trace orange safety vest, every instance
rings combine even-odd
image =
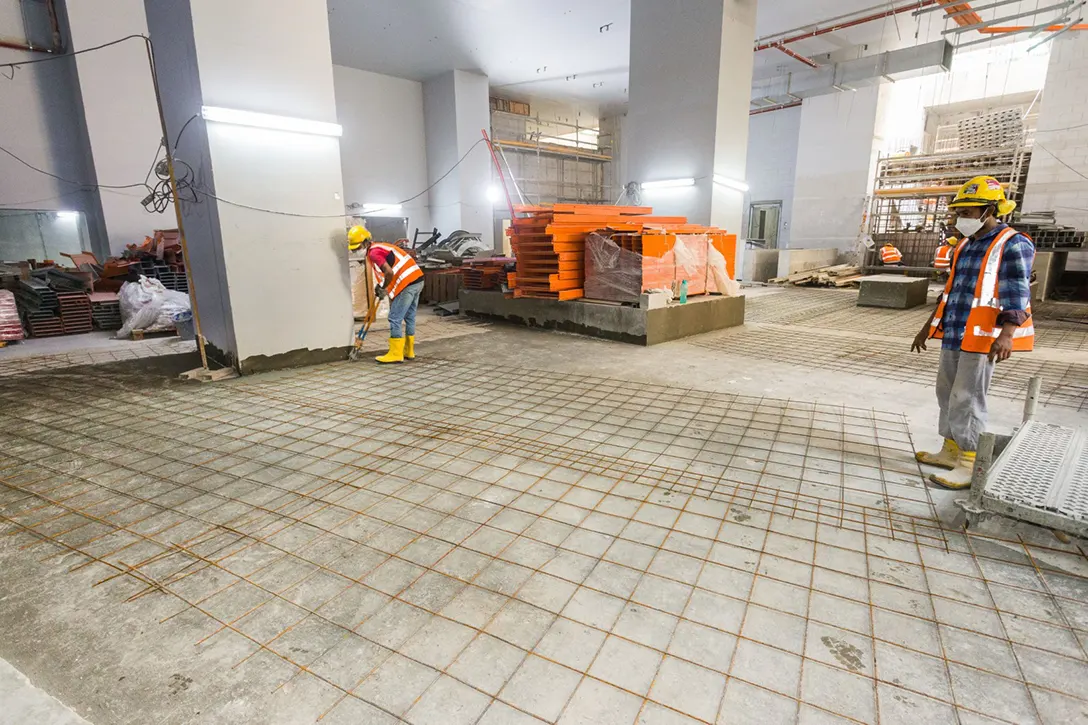
[[[935,268],[939,270],[947,270],[951,268],[952,261],[955,251],[955,247],[946,243],[937,249],[934,264]]]
[[[891,245],[885,245],[881,250],[880,254],[882,263],[885,264],[896,264],[901,262],[903,258],[901,252],[895,247]]]
[[[995,339],[999,336],[1001,330],[996,321],[1002,309],[998,302],[999,272],[1005,244],[1018,233],[1010,226],[998,234],[988,249],[982,270],[978,276],[972,307],[968,317],[961,347],[961,351],[985,354],[989,352]],[[963,239],[955,248],[950,275],[932,323],[929,338],[943,339],[942,322],[948,297],[953,289],[956,262],[967,240]],[[1013,332],[1013,350],[1024,352],[1034,350],[1034,330],[1029,303],[1027,311],[1029,318]]]
[[[392,253],[396,259],[392,267],[393,278],[387,288],[390,299],[394,299],[399,293],[412,283],[422,279],[424,275],[422,271],[408,252],[395,246],[383,243],[373,243],[372,246]],[[371,262],[372,267],[374,267],[376,281],[380,285],[384,284],[384,275],[381,268]]]

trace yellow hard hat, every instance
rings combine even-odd
[[[361,246],[372,238],[371,232],[363,225],[355,225],[350,228],[347,233],[348,244],[349,250],[353,251],[358,250]]]
[[[945,241],[947,245],[951,246],[955,246],[959,241],[958,237],[953,236],[949,236]]]
[[[954,199],[949,205],[951,209],[996,205],[999,216],[1005,216],[1011,213],[1016,207],[1017,203],[1007,200],[1003,186],[995,178],[988,176],[980,176],[972,179],[962,186]]]

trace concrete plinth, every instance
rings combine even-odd
[[[461,312],[470,316],[500,319],[545,329],[557,330],[648,346],[744,324],[745,297],[704,296],[689,299],[687,303],[652,310],[582,301],[564,301],[529,298],[509,299],[500,292],[479,291],[462,289],[459,294]]]
[[[875,275],[861,279],[857,306],[876,307],[895,309],[910,309],[926,304],[929,284],[928,279],[891,275]]]

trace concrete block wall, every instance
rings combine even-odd
[[[1028,211],[1055,211],[1058,223],[1088,230],[1088,120],[1088,34],[1073,31],[1053,40],[1045,85],[1045,102],[1039,117],[1034,151],[1024,198],[1024,208]]]
[[[884,86],[874,86],[846,92],[806,99],[802,107],[790,240],[791,248],[836,248],[842,251],[853,250],[857,241],[872,184],[880,140],[877,136],[877,126],[881,113],[881,93]]]
[[[748,145],[747,180],[750,187],[749,197],[752,202],[783,201],[779,235],[779,249],[790,246],[790,232],[802,109],[798,107],[775,112],[750,116]]]

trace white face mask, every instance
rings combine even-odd
[[[987,214],[984,214],[982,218],[977,219],[961,217],[957,218],[955,228],[967,237],[972,237],[980,231],[984,225],[986,221]]]

